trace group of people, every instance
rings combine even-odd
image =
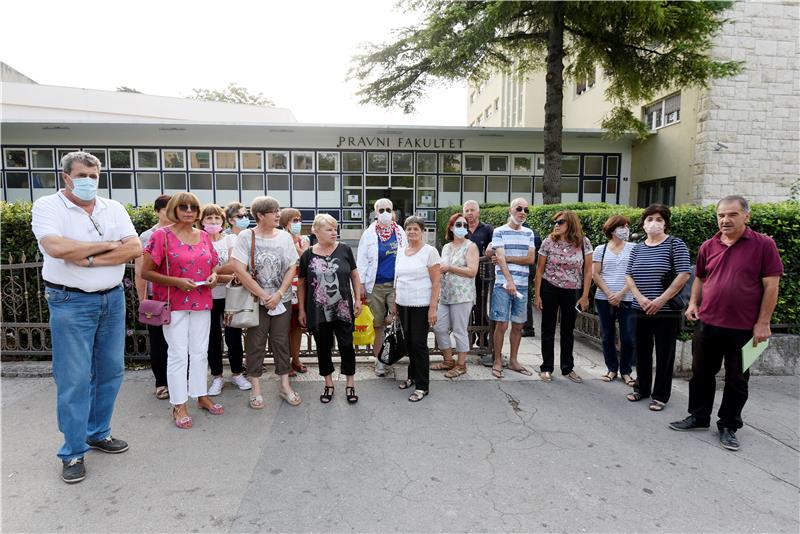
[[[63,479],[70,484],[85,478],[84,454],[90,447],[109,453],[125,452],[128,444],[110,435],[110,420],[124,371],[125,305],[121,282],[125,264],[135,259],[137,296],[169,303],[170,321],[162,326],[148,326],[156,397],[170,400],[175,426],[190,429],[189,397],[212,416],[224,414],[224,407],[211,399],[223,390],[223,337],[228,351],[232,383],[249,393],[249,407],[260,410],[265,404],[260,381],[268,343],[280,381],[279,394],[290,406],[300,405],[302,397],[292,388],[290,376],[308,371],[299,359],[302,329],[314,336],[320,373],[325,379],[319,402],[330,403],[334,396],[332,349],[336,337],[347,403],[356,403],[353,324],[365,304],[374,316],[376,356],[382,345],[386,326],[398,321],[409,349],[408,377],[398,387],[413,390],[407,400],[417,403],[429,394],[430,370],[444,371],[448,379],[464,375],[470,346],[469,325],[493,324],[492,376],[503,379],[504,368],[529,376],[534,373],[519,362],[518,353],[526,322],[530,325],[529,286],[533,279],[535,307],[541,310],[542,363],[538,375],[544,383],[553,380],[556,330],[560,315],[560,369],[563,376],[578,384],[584,380],[574,369],[573,330],[578,310],[587,311],[593,281],[607,370],[602,379],[611,382],[619,376],[633,389],[626,397],[632,402],[650,398],[650,410],[661,411],[668,401],[681,309],[675,300],[690,277],[689,251],[683,241],[670,235],[670,208],[656,204],[645,209],[640,220],[647,239],[635,245],[629,242],[631,221],[617,214],[602,227],[608,242],[593,249],[574,211],[561,211],[554,216],[552,230],[537,248],[538,236],[525,224],[529,202],[521,198],[511,201],[507,223],[495,229],[480,221],[480,207],[472,200],[448,219],[442,253],[424,241],[425,221],[412,215],[399,225],[388,197],[374,202],[375,220],[362,234],[356,254],[337,238],[337,221],[327,213],[315,216],[311,236],[303,236],[300,213],[265,195],[251,200],[249,212],[240,204],[202,206],[195,195],[187,191],[155,200],[158,223],[138,237],[126,211],[119,203],[96,196],[101,163],[91,154],[74,151],[62,160],[65,189],[36,201],[31,222],[44,257],[43,269],[53,340],[53,372],[57,387],[58,421],[66,440],[59,452]],[[751,336],[757,343],[770,337],[769,320],[776,303],[782,264],[773,240],[746,227],[750,208],[742,196],[723,198],[716,208],[720,232],[701,246],[686,316],[698,322],[688,418],[669,424],[675,431],[709,427],[716,372],[725,362],[726,386],[718,424],[723,447],[738,449],[735,432],[740,427],[749,374],[741,368],[741,347]],[[227,284],[242,284],[258,302],[258,325],[242,330],[229,326],[225,298]],[[495,278],[489,301],[484,303],[476,275],[481,256],[494,262]],[[444,360],[430,365],[427,335],[432,329]],[[501,349],[510,325],[510,354],[506,364]],[[387,368],[376,359],[375,373],[384,377]],[[655,381],[652,376],[653,346],[656,354]],[[621,351],[615,348],[618,329]],[[631,375],[635,358],[637,377]]]

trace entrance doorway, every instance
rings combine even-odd
[[[414,193],[412,189],[406,190],[389,188],[383,189],[374,189],[366,188],[365,208],[367,219],[367,225],[374,221],[374,202],[381,198],[389,198],[392,202],[397,224],[402,226],[406,218],[414,213]]]

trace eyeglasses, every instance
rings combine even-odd
[[[553,222],[557,226],[559,226],[567,223],[567,220],[563,219],[559,219]]]
[[[87,214],[95,229],[101,237],[103,236],[103,232],[101,228],[95,220],[94,220],[92,216]]]
[[[464,222],[457,222],[453,224],[455,228],[468,228],[468,223]]]
[[[380,214],[381,213],[390,213],[393,211],[392,208],[380,208],[376,211]]]
[[[529,213],[529,208],[527,207],[518,206],[515,208],[517,212],[523,212],[527,214]]]
[[[189,212],[193,212],[198,213],[200,208],[196,205],[192,204],[180,204],[177,206],[180,211]]]

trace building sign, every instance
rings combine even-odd
[[[422,137],[399,137],[395,138],[388,136],[339,136],[338,141],[337,148],[367,148],[412,149],[448,149],[459,150],[463,148],[464,138],[444,138]]]

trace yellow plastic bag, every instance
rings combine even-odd
[[[363,305],[361,312],[356,318],[354,323],[353,344],[360,346],[373,344],[375,339],[374,321],[374,317],[368,305]]]

